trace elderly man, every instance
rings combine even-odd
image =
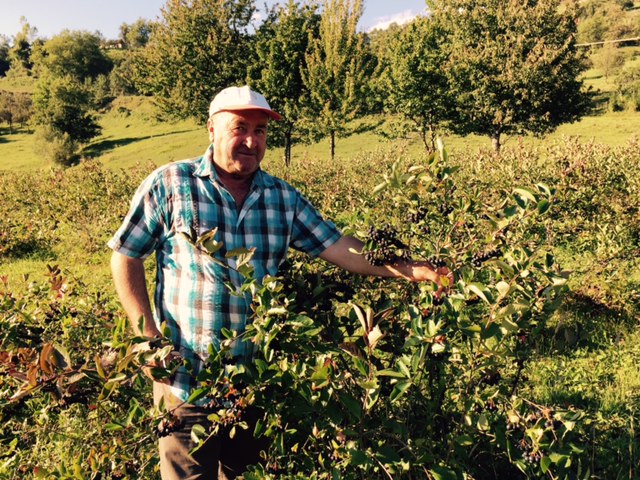
[[[434,282],[442,289],[448,285],[450,273],[445,269],[435,269],[426,262],[407,262],[373,267],[361,254],[362,242],[350,236],[343,236],[333,223],[326,221],[304,197],[289,184],[264,172],[260,166],[266,150],[269,120],[280,120],[280,115],[272,110],[263,96],[245,86],[225,88],[211,102],[207,126],[211,144],[203,156],[195,160],[172,163],[159,168],[146,179],[135,194],[129,213],[109,244],[113,251],[111,265],[117,292],[124,308],[135,329],[138,319],[143,318],[142,334],[149,337],[160,336],[159,327],[164,321],[169,328],[176,351],[191,364],[195,374],[204,366],[209,344],[220,345],[223,327],[242,334],[251,308],[244,297],[231,294],[225,283],[242,284],[242,278],[232,269],[224,269],[192,247],[182,233],[201,235],[216,228],[216,239],[224,243],[220,255],[237,247],[256,248],[251,261],[257,279],[276,274],[290,247],[321,258],[353,273]],[[259,461],[259,453],[265,446],[253,438],[250,431],[240,432],[233,438],[212,438],[192,456],[188,453],[194,446],[190,437],[190,426],[204,421],[209,412],[203,407],[186,403],[196,382],[191,374],[180,369],[167,383],[154,382],[154,399],[161,400],[181,419],[181,428],[159,440],[162,479],[236,478],[248,465]],[[153,312],[146,287],[143,262],[151,253],[155,253],[157,261]],[[238,361],[250,359],[252,348],[238,340],[231,352]]]

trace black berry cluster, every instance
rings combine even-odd
[[[474,267],[481,267],[483,263],[491,259],[499,257],[501,253],[500,249],[496,248],[480,253],[475,253],[472,258],[472,263]]]
[[[410,211],[407,217],[408,223],[414,225],[418,225],[419,232],[423,234],[427,234],[431,233],[431,229],[426,220],[428,216],[429,210],[426,206],[422,205],[416,208],[416,210]]]
[[[167,436],[173,432],[179,429],[183,426],[183,420],[171,414],[168,419],[162,419],[156,431],[157,437],[161,438]]]
[[[439,268],[447,266],[447,264],[445,260],[441,258],[431,256],[427,260],[430,264],[436,268]]]
[[[441,215],[444,216],[448,216],[452,211],[453,213],[453,207],[444,202],[438,206],[438,210]]]
[[[393,227],[387,225],[380,228],[371,227],[367,233],[368,239],[368,246],[370,246],[365,253],[365,258],[371,265],[378,266],[393,263],[399,260],[408,260],[410,257],[405,245],[399,240],[397,232]]]
[[[530,464],[533,464],[539,462],[543,455],[544,454],[540,451],[535,451],[527,449],[523,451],[522,457],[524,461]]]

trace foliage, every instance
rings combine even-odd
[[[453,125],[454,132],[462,134],[474,133],[491,137],[495,149],[500,150],[500,135],[530,133],[542,135],[551,131],[561,124],[575,121],[587,112],[589,98],[581,89],[582,83],[578,76],[585,70],[585,63],[575,47],[575,21],[570,12],[558,13],[558,0],[528,1],[515,1],[481,0],[472,4],[456,0],[436,0],[429,2],[435,20],[448,33],[444,44],[448,45],[450,84],[457,98],[459,121]]]
[[[415,130],[419,131],[426,149],[430,151],[436,151],[435,140],[439,128],[446,126],[446,121],[453,121],[451,112],[455,111],[454,99],[450,94],[449,82],[445,70],[447,58],[440,43],[444,40],[443,32],[439,31],[437,24],[425,17],[418,17],[391,39],[388,56],[388,67],[386,71],[386,105],[389,110],[402,116],[412,122]]]
[[[640,32],[640,23],[637,16],[627,15],[625,10],[634,4],[624,1],[602,0],[592,0],[585,2],[581,2],[578,8],[578,14],[580,21],[578,25],[578,38],[581,43],[594,42],[598,42],[606,40],[615,40],[637,36]]]
[[[625,58],[619,47],[615,44],[606,44],[591,56],[595,68],[599,68],[604,74],[606,80],[612,75],[616,74],[625,64]]]
[[[87,79],[94,79],[99,76],[108,74],[112,67],[111,62],[101,48],[101,39],[98,35],[84,31],[75,31],[65,30],[47,41],[34,51],[32,58],[35,68],[41,76],[49,76],[60,77],[71,76],[81,82]]]
[[[318,36],[319,17],[316,6],[312,4],[300,6],[290,1],[286,7],[275,6],[258,30],[254,38],[257,60],[249,65],[249,75],[257,90],[269,99],[270,106],[284,117],[280,122],[273,122],[269,128],[269,144],[274,145],[284,144],[284,158],[286,166],[290,164],[292,146],[303,115],[303,106],[309,95],[302,78],[302,71],[306,68],[305,63],[310,41]]]
[[[229,392],[229,379],[244,379],[234,402],[211,410],[221,422],[234,420],[245,400],[263,408],[262,434],[274,440],[265,465],[253,468],[253,478],[453,478],[454,471],[478,478],[613,478],[636,475],[638,443],[634,430],[637,420],[637,334],[628,337],[620,322],[632,326],[638,314],[637,271],[638,207],[628,199],[637,198],[640,181],[638,142],[614,149],[571,141],[535,148],[504,148],[499,163],[491,152],[414,160],[399,152],[368,154],[327,165],[312,159],[290,170],[307,196],[348,231],[355,229],[375,249],[367,234],[368,229],[390,227],[414,255],[448,263],[458,274],[448,298],[437,300],[430,285],[358,278],[294,254],[283,268],[282,278],[244,285],[255,297],[255,317],[244,337],[256,339],[258,362],[245,368],[219,370],[226,346],[211,355],[200,393]],[[26,279],[0,277],[0,477],[5,478],[157,478],[155,431],[170,414],[150,408],[149,384],[139,375],[142,364],[166,356],[168,344],[130,335],[110,289],[91,269],[107,262],[104,244],[118,224],[137,185],[152,166],[113,172],[94,162],[82,162],[75,168],[40,171],[38,176],[6,172],[0,175],[0,224],[3,268],[10,260],[42,256],[51,267]],[[578,332],[578,340],[564,350],[555,332],[558,315]],[[553,256],[577,264],[566,293],[565,276]],[[69,268],[54,267],[63,259]]]
[[[310,53],[306,54],[306,67],[302,72],[302,79],[309,92],[308,110],[305,115],[307,128],[317,138],[330,136],[331,160],[335,155],[335,137],[346,133],[346,125],[356,117],[364,103],[363,99],[366,94],[367,80],[372,64],[372,60],[365,46],[364,37],[357,33],[357,25],[362,13],[362,0],[326,0],[323,5],[323,12],[320,22],[319,36],[311,41]]]
[[[385,222],[409,226],[400,237],[414,255],[450,265],[458,275],[446,299],[436,297],[431,286],[373,284],[361,291],[355,286],[338,295],[342,288],[317,280],[306,283],[301,263],[285,272],[295,283],[292,291],[277,279],[266,279],[263,286],[249,280],[243,288],[254,294],[254,322],[244,335],[256,345],[257,357],[253,366],[225,367],[226,349],[212,350],[207,371],[199,376],[201,387],[191,398],[237,396],[236,405],[214,408],[216,424],[232,421],[246,405],[256,405],[266,412],[256,431],[272,440],[265,464],[258,467],[249,478],[397,478],[462,478],[463,474],[475,478],[489,473],[476,466],[484,459],[508,472],[512,467],[531,474],[551,473],[558,478],[572,478],[572,465],[583,465],[572,430],[582,414],[551,406],[542,406],[518,395],[524,367],[532,353],[531,346],[560,302],[566,281],[545,244],[545,230],[539,227],[554,195],[547,185],[538,185],[536,190],[516,189],[505,198],[493,199],[476,191],[458,194],[452,178],[454,171],[441,156],[401,173],[397,164],[377,191],[390,190],[372,223],[377,226]],[[390,212],[410,213],[411,220],[390,216]],[[235,339],[230,332],[227,348]]]
[[[609,104],[613,110],[623,110],[640,111],[640,66],[631,66],[625,68],[617,75],[615,80],[616,88],[614,95]]]
[[[246,76],[246,61],[249,57],[249,36],[247,32],[254,10],[253,0],[243,0],[232,2],[224,0],[188,0],[184,1],[169,1],[162,11],[162,19],[152,31],[150,39],[139,60],[138,69],[139,90],[154,95],[163,111],[180,118],[193,118],[201,121],[206,119],[210,101],[217,92],[231,85],[243,82]]]
[[[155,23],[142,18],[140,18],[131,24],[123,23],[120,26],[120,39],[122,42],[125,49],[136,49],[145,47],[149,40],[152,31]]]
[[[24,125],[30,118],[32,114],[32,102],[30,94],[11,92],[0,90],[0,120],[9,124],[10,132],[11,134],[14,123],[18,123]]]
[[[31,59],[32,47],[37,33],[37,29],[29,24],[24,16],[20,18],[21,26],[21,30],[13,38],[12,46],[9,51],[9,57],[12,69],[21,70],[28,72],[32,69],[33,63]]]
[[[10,49],[9,40],[6,36],[0,34],[0,77],[4,76],[10,67],[9,50]]]
[[[51,143],[56,152],[51,158],[55,163],[66,165],[74,163],[78,145],[98,136],[101,130],[92,111],[94,107],[94,94],[89,83],[83,83],[72,76],[57,77],[46,75],[39,79],[33,98],[35,111],[34,118],[36,124],[43,127],[39,132],[39,140],[43,141],[46,149],[46,145]]]
[[[149,407],[148,391],[138,379],[138,371],[122,360],[133,345],[121,343],[125,330],[125,320],[116,316],[116,307],[108,297],[81,284],[70,286],[58,266],[50,266],[47,284],[26,280],[22,293],[8,291],[11,283],[3,276],[0,294],[0,370],[2,374],[0,382],[0,443],[4,446],[0,474],[3,478],[99,478],[118,479],[140,475],[147,479],[157,461],[147,445],[153,437],[154,413]]]

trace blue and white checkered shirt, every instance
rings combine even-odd
[[[324,220],[314,207],[295,189],[287,183],[260,170],[256,171],[250,191],[240,211],[236,207],[234,199],[219,181],[213,165],[211,146],[202,158],[168,164],[159,168],[144,181],[133,198],[130,209],[122,225],[108,244],[113,250],[130,257],[145,258],[155,251],[157,264],[154,317],[158,327],[164,321],[170,329],[174,344],[183,357],[191,362],[195,376],[201,370],[211,343],[218,349],[222,340],[221,329],[226,328],[239,334],[243,332],[250,312],[250,298],[232,294],[224,283],[241,286],[244,280],[236,271],[219,266],[190,244],[181,233],[194,232],[199,236],[217,227],[215,239],[225,243],[215,256],[234,267],[233,260],[224,260],[225,252],[238,248],[256,248],[251,261],[256,279],[276,274],[290,246],[315,257],[338,240],[341,234],[334,224]],[[180,370],[172,379],[172,393],[185,402],[195,386],[195,380],[188,372]],[[251,358],[253,351],[250,342],[236,341],[231,355],[245,361]]]

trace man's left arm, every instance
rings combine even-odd
[[[451,271],[445,267],[436,268],[427,261],[400,261],[380,266],[371,265],[361,253],[364,246],[363,242],[351,236],[343,236],[338,241],[327,248],[319,255],[322,259],[353,273],[390,278],[401,278],[415,282],[430,281],[438,285],[438,292],[447,290],[453,284],[453,277]]]

